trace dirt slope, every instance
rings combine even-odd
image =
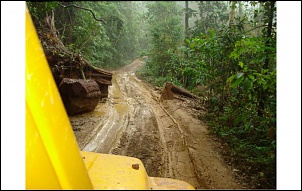
[[[209,134],[207,129],[195,116],[198,111],[193,109],[190,105],[192,100],[182,98],[167,101],[159,102],[159,92],[149,85],[136,78],[134,72],[144,63],[136,59],[133,63],[113,72],[112,86],[109,89],[109,96],[107,101],[99,104],[94,111],[84,114],[70,117],[71,122],[79,145],[82,150],[136,157],[142,160],[149,176],[166,177],[187,181],[198,189],[239,189],[246,188],[235,180],[233,169],[225,164],[217,151],[217,147],[223,147],[213,140]]]

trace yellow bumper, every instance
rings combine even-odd
[[[125,189],[144,190],[157,189],[155,190],[164,189],[177,189],[181,190],[194,189],[191,185],[183,181],[167,178],[148,177],[145,169],[143,164],[140,160],[136,158],[116,155],[104,154],[89,152],[82,151],[81,154],[89,174],[94,189]]]

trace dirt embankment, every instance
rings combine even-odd
[[[159,101],[160,92],[149,85],[136,78],[134,72],[145,63],[136,59],[133,63],[113,72],[112,86],[109,87],[109,96],[106,102],[100,102],[94,111],[84,114],[70,117],[71,122],[79,145],[82,150],[136,157],[142,160],[149,176],[166,177],[182,180],[188,182],[198,189],[242,189],[246,187],[234,178],[234,174],[233,169],[225,164],[218,153],[217,147],[224,147],[216,142],[210,135],[206,127],[201,121],[197,119],[196,114],[201,111],[193,109],[192,105],[194,100],[187,98]]]

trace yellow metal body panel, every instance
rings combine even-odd
[[[56,189],[61,189],[60,184],[55,172],[43,143],[32,115],[27,104],[26,105],[26,187],[29,189],[39,189],[43,188]]]
[[[149,181],[148,176],[144,167],[140,159],[135,158],[115,155],[103,154],[97,154],[92,152],[88,152],[82,151],[81,153],[93,185],[94,189],[127,189],[142,190],[150,189]],[[134,167],[131,166],[134,165]]]
[[[92,182],[94,189],[106,190],[121,189],[126,190],[130,189],[135,190],[176,190],[194,190],[194,187],[186,182],[178,180],[167,178],[148,177],[144,166],[141,160],[132,157],[120,156],[116,155],[102,154],[91,152],[81,151],[82,156]]]
[[[26,189],[41,188],[84,189],[92,189],[92,185],[83,161],[66,112],[55,83],[46,59],[30,16],[28,10],[26,10],[26,100],[26,180]]]
[[[80,151],[77,144],[75,137],[62,101],[49,67],[27,8],[26,10],[26,104],[26,189],[194,189],[192,186],[185,182],[173,179],[163,178],[148,177],[144,166],[140,160],[136,158]]]

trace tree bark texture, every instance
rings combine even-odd
[[[76,114],[82,113],[94,110],[98,103],[101,95],[101,92],[98,85],[95,80],[72,79],[69,78],[64,78],[59,86],[59,90],[67,113],[71,115]]]

